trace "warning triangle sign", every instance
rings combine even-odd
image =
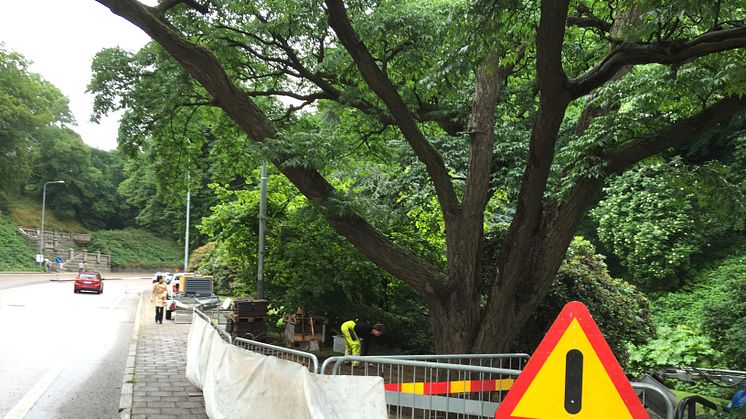
[[[581,419],[614,418],[649,418],[606,341],[585,305],[574,300],[564,307],[496,412],[496,419],[548,419],[571,418]]]

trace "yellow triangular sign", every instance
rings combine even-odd
[[[582,419],[613,418],[628,419],[649,418],[612,352],[586,307],[581,302],[570,302],[564,307],[497,411],[496,418],[547,419],[573,418]]]

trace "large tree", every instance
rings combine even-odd
[[[743,8],[723,0],[707,6],[688,1],[641,1],[633,7],[621,1],[589,2],[554,0],[532,1],[407,1],[275,0],[244,2],[225,0],[163,0],[151,8],[134,0],[96,0],[149,34],[201,87],[202,103],[220,107],[249,138],[276,151],[270,156],[275,166],[311,201],[320,207],[330,225],[377,265],[406,282],[422,296],[432,315],[436,348],[440,352],[505,351],[547,293],[580,220],[608,178],[649,157],[693,139],[744,110],[741,48],[746,47]],[[307,144],[306,153],[329,138],[312,129],[299,136],[288,116],[311,104],[359,119],[358,129],[377,128],[357,135],[373,152],[407,145],[419,163],[399,174],[409,176],[419,166],[428,180],[419,190],[432,190],[443,239],[443,258],[426,255],[364,212],[344,206],[351,194],[332,178],[334,172],[302,158],[287,143],[294,140]],[[486,210],[499,191],[512,205],[509,229],[495,256],[497,269],[483,277]],[[508,165],[519,162],[520,183],[512,192],[503,178],[515,173]],[[267,97],[287,97],[296,102],[267,101]],[[384,136],[389,142],[373,146],[373,140]],[[647,71],[653,65],[670,71]],[[406,196],[391,205],[406,204]],[[696,78],[697,72],[714,76]]]
[[[37,74],[29,72],[29,64],[20,53],[5,50],[4,44],[0,43],[0,181],[0,193],[7,192],[18,194],[32,172],[34,152],[37,146],[39,131],[52,126],[66,125],[72,121],[67,99],[57,88]]]

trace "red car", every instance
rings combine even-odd
[[[103,292],[103,281],[101,275],[97,272],[81,272],[75,279],[74,289],[74,293],[78,293],[84,290],[89,291],[94,291],[100,294]]]

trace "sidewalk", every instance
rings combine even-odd
[[[154,320],[154,308],[150,302],[148,292],[142,292],[123,380],[120,413],[120,418],[163,418],[207,418],[203,398],[200,390],[193,386],[186,378],[186,344],[191,324],[175,324],[173,320],[164,320],[163,324],[156,324]]]

